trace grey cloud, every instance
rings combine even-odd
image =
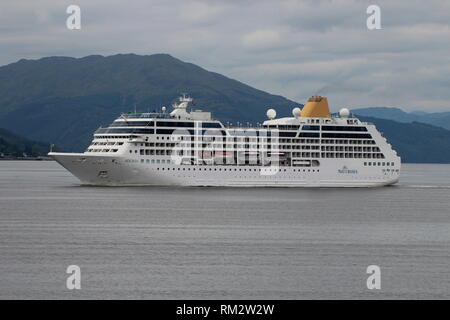
[[[211,0],[150,0],[95,0],[62,1],[39,0],[24,2],[1,2],[0,10],[0,64],[7,64],[23,58],[38,58],[43,56],[62,55],[79,57],[92,54],[104,54],[127,53],[148,54],[164,52],[247,83],[258,88],[302,102],[309,96],[316,93],[328,94],[332,106],[394,105],[409,110],[424,108],[430,110],[450,110],[449,70],[450,60],[450,2],[443,0],[420,1],[416,0],[387,1],[343,0],[328,1],[264,0],[227,1]],[[65,28],[66,7],[75,2],[82,8],[82,31],[70,31]],[[381,7],[382,30],[369,31],[366,27],[366,7],[373,2]]]

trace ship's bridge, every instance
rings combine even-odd
[[[170,113],[166,112],[166,107],[162,107],[160,112],[147,112],[143,113],[139,112],[134,112],[124,113],[118,118],[127,119],[139,119],[144,118],[167,119],[191,120],[196,121],[212,121],[211,112],[206,112],[200,109],[188,110],[189,104],[195,105],[194,99],[184,94],[180,98],[179,96],[178,102],[172,104],[173,109]]]
[[[188,111],[187,108],[190,102],[195,105],[193,98],[187,96],[184,94],[179,98],[179,102],[172,105],[173,110],[170,114],[171,117],[182,120],[188,120],[207,121],[211,121],[211,112],[206,112],[199,109]]]

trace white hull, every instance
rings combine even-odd
[[[266,167],[251,165],[187,165],[142,163],[138,160],[131,162],[126,162],[124,158],[118,155],[113,156],[105,155],[95,155],[83,153],[50,153],[49,155],[79,179],[83,184],[94,185],[122,186],[137,185],[172,186],[212,186],[247,187],[377,187],[394,184],[398,181],[400,172],[399,167],[392,167],[389,171],[380,167],[363,167],[360,159],[321,159],[321,167]],[[349,169],[342,170],[343,166]]]

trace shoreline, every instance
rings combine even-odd
[[[55,160],[49,157],[41,156],[43,157],[6,157],[0,158],[0,161],[55,161]]]

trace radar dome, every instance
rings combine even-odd
[[[340,108],[339,115],[340,117],[344,118],[348,118],[350,114],[350,112],[348,108],[342,108],[341,110]]]
[[[298,118],[299,117],[301,113],[301,109],[297,107],[295,107],[292,111],[293,116],[296,118]]]
[[[274,119],[276,116],[276,111],[273,109],[269,109],[266,114],[269,119]]]

